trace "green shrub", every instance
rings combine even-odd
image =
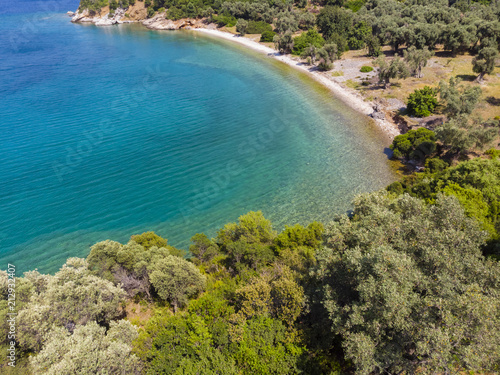
[[[177,20],[184,18],[185,18],[185,13],[180,9],[174,6],[168,9],[166,16],[167,19],[174,20],[174,21]]]
[[[368,73],[372,71],[373,71],[373,67],[369,66],[362,66],[360,70],[360,72],[364,73]]]
[[[264,31],[261,35],[260,42],[273,42],[273,39],[276,34],[275,32],[271,31]]]
[[[430,86],[425,86],[423,89],[417,90],[410,94],[408,98],[407,110],[410,115],[420,117],[424,117],[428,116],[433,113],[438,103],[436,96],[436,90],[429,87]]]
[[[450,165],[441,159],[437,158],[431,158],[426,161],[425,165],[426,171],[428,171],[432,173],[439,172],[444,170]]]
[[[321,49],[325,43],[325,41],[321,35],[314,29],[307,30],[308,31],[293,39],[294,45],[292,53],[296,55],[301,55],[305,48],[311,46],[311,45]]]
[[[248,34],[262,34],[267,31],[272,31],[272,26],[269,24],[263,21],[250,21],[249,20],[248,25],[246,32]]]
[[[220,15],[214,16],[212,18],[212,22],[216,23],[219,27],[225,26],[230,27],[232,27],[236,25],[237,21],[236,17],[224,14]]]
[[[153,8],[154,7],[150,7],[148,8],[147,9],[147,17],[150,18],[154,16],[156,12],[155,11]]]
[[[394,158],[403,158],[421,161],[425,160],[430,155],[435,152],[436,148],[436,142],[435,144],[436,137],[434,132],[425,128],[420,128],[416,130],[411,130],[406,133],[395,137],[391,146],[390,147],[394,154]]]
[[[163,7],[162,7],[158,9],[158,12],[161,13],[165,12],[165,8]]]

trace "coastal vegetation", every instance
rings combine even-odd
[[[403,374],[500,373],[500,167],[498,101],[500,82],[494,75],[500,40],[500,2],[362,0],[311,2],[144,0],[148,18],[160,13],[171,19],[202,18],[242,34],[261,34],[260,41],[273,44],[281,53],[292,53],[323,70],[331,70],[342,56],[355,53],[368,59],[377,71],[366,65],[357,66],[355,71],[373,75],[370,82],[359,90],[370,90],[407,101],[398,116],[406,117],[411,129],[395,137],[390,147],[394,158],[404,161],[406,176],[381,191],[357,195],[350,213],[331,217],[331,222],[290,225],[278,232],[261,212],[250,212],[220,228],[212,238],[202,233],[193,235],[188,252],[169,245],[167,240],[152,232],[135,235],[125,244],[108,240],[93,244],[86,259],[71,258],[52,276],[33,270],[16,279],[19,367],[12,369],[4,362],[2,372],[14,374],[128,373],[133,374]],[[7,332],[8,274],[2,271],[0,313]],[[408,117],[423,118],[436,114],[442,121],[437,124],[414,122]],[[81,6],[97,12],[103,5],[100,1],[82,0]],[[125,7],[131,3],[109,4],[110,8]],[[9,348],[5,336],[0,344]]]
[[[86,259],[70,258],[54,276],[31,271],[16,279],[16,294],[18,303],[18,367],[2,366],[2,373],[45,374],[103,373],[152,374],[295,374],[456,373],[460,371],[495,372],[500,371],[500,265],[499,238],[500,160],[494,159],[477,159],[450,167],[428,160],[429,170],[390,185],[387,190],[356,196],[352,214],[339,216],[325,225],[315,222],[305,226],[295,224],[277,232],[261,212],[251,212],[222,227],[213,239],[201,233],[193,236],[188,254],[169,245],[166,240],[152,232],[135,235],[125,244],[107,240],[95,244]],[[3,325],[7,324],[7,273],[3,271],[0,278],[3,298],[0,307]],[[434,139],[423,131],[408,141],[416,146],[418,139]],[[4,336],[2,346],[9,344]]]

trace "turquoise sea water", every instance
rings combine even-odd
[[[0,7],[0,248],[0,270],[9,262],[16,264],[19,272],[38,267],[42,272],[54,272],[70,256],[87,256],[91,244],[107,238],[124,242],[133,234],[153,230],[167,238],[172,245],[188,248],[190,236],[202,231],[214,236],[216,228],[251,210],[261,210],[279,228],[285,223],[289,224],[331,219],[336,214],[348,210],[354,194],[381,188],[393,179],[384,150],[388,143],[367,119],[351,110],[306,76],[265,56],[246,51],[242,47],[193,32],[154,32],[133,24],[104,28],[71,24],[64,12],[76,9],[77,1],[64,3],[20,2],[14,8]]]

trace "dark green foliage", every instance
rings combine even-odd
[[[320,12],[317,18],[317,24],[321,33],[322,33],[324,38],[328,40],[335,34],[345,38],[347,37],[352,27],[352,13],[345,9],[333,6],[325,6]]]
[[[426,160],[425,166],[425,170],[428,172],[433,173],[440,172],[446,169],[449,165],[444,160],[437,158],[431,158]]]
[[[273,39],[274,45],[275,43],[275,48],[281,53],[288,53],[292,51],[294,44],[293,39],[293,35],[291,31],[287,31],[283,34],[276,34]]]
[[[418,90],[418,89],[409,95],[407,104],[407,108],[409,115],[419,117],[424,117],[428,116],[433,113],[438,103],[436,96],[436,90],[427,86],[422,89]]]
[[[155,11],[152,7],[148,7],[150,8],[147,8],[147,17],[150,18],[154,16],[156,12]]]
[[[366,42],[366,46],[368,50],[368,56],[372,57],[376,57],[381,56],[382,52],[380,44],[378,37],[372,35],[372,36],[367,37]]]
[[[262,34],[267,31],[271,31],[272,33],[272,26],[269,24],[263,21],[250,21],[249,20],[248,25],[246,32],[248,34]]]
[[[369,66],[363,66],[360,68],[360,72],[364,73],[368,73],[372,71],[373,71],[373,67]]]
[[[436,137],[434,132],[424,128],[420,128],[416,130],[411,130],[406,133],[395,137],[390,147],[394,154],[394,157],[410,159],[418,161],[423,161],[436,150],[436,142],[435,144]]]
[[[484,75],[493,73],[495,66],[495,60],[498,55],[498,51],[496,47],[486,45],[480,49],[478,55],[474,58],[472,62],[473,66],[473,71],[479,74],[477,80],[482,82]]]
[[[317,48],[321,48],[325,43],[325,41],[321,35],[315,30],[311,29],[297,37],[293,39],[294,44],[293,48],[292,53],[296,55],[301,55],[306,47],[313,46]]]
[[[212,22],[216,23],[219,27],[225,26],[232,27],[236,25],[237,21],[237,20],[234,16],[224,15],[218,15],[212,17]]]
[[[276,33],[272,31],[264,31],[261,35],[260,42],[273,42],[276,35]]]
[[[351,50],[358,50],[364,48],[366,44],[365,44],[368,39],[372,36],[372,30],[371,26],[366,21],[362,21],[354,24],[348,35],[348,45]]]

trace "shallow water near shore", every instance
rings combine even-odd
[[[350,208],[354,194],[380,189],[395,179],[384,152],[388,141],[367,118],[353,111],[308,77],[283,64],[234,44],[190,31],[166,32],[150,31],[139,25],[123,25],[105,28],[71,24],[67,15],[47,12],[41,26],[22,40],[12,42],[12,31],[20,30],[30,12],[0,15],[0,127],[0,168],[2,183],[0,194],[0,270],[9,262],[15,264],[19,272],[37,268],[43,272],[55,272],[71,256],[87,256],[91,244],[106,239],[126,242],[131,235],[152,229],[167,238],[172,245],[187,248],[191,236],[198,232],[214,235],[216,229],[251,210],[262,210],[279,230],[284,224],[307,223],[313,220],[327,221]]]

